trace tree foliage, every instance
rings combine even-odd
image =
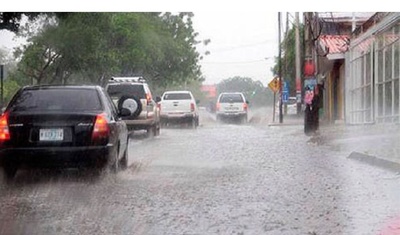
[[[238,76],[223,80],[217,85],[217,89],[218,93],[227,92],[242,92],[249,101],[250,101],[251,105],[258,106],[262,106],[271,105],[273,102],[273,94],[269,88],[263,86],[263,84],[259,81],[255,81],[247,77],[243,77]]]
[[[19,89],[20,86],[16,80],[13,79],[8,75],[14,73],[12,72],[16,70],[16,62],[8,55],[8,51],[5,49],[1,49],[0,47],[0,64],[3,65],[3,94],[4,103],[7,103],[18,89]],[[5,104],[0,104],[0,106],[4,105]]]
[[[42,13],[32,12],[0,12],[0,30],[4,30],[2,29],[8,30],[12,32],[17,33],[21,24],[21,20],[24,15],[30,20],[34,19]]]
[[[203,81],[198,63],[200,56],[195,49],[195,45],[199,42],[195,41],[196,34],[192,26],[192,13],[181,13],[176,15],[169,13],[100,13],[78,12],[76,13],[66,13],[48,14],[47,16],[56,20],[44,24],[42,30],[28,39],[30,43],[17,53],[21,58],[18,67],[19,74],[33,79],[34,83],[41,84],[82,83],[103,84],[112,76],[123,76],[144,75],[151,85],[165,87],[169,84],[179,84],[192,81]]]

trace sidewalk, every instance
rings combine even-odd
[[[361,125],[349,125],[342,124],[338,125],[324,125],[320,127],[320,136],[324,139],[324,143],[344,151],[349,151],[349,158],[367,162],[379,166],[392,168],[398,170],[400,169],[400,125],[396,124],[383,124]]]
[[[317,135],[311,136],[309,142],[310,142],[320,145],[326,145],[342,151],[348,152],[348,158],[383,167],[400,171],[400,124],[382,124],[360,125],[347,125],[343,123],[339,124],[325,124],[320,121],[320,127]],[[279,123],[279,119],[276,119],[274,123],[270,122],[269,121],[268,126],[282,126],[299,125],[304,126],[304,121],[303,117],[285,117],[284,115],[283,123]]]

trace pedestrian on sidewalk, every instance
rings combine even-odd
[[[318,131],[319,127],[319,111],[321,103],[321,94],[320,89],[322,89],[321,85],[319,84],[315,86],[308,86],[306,87],[305,96],[305,102],[306,106],[305,110],[305,114],[304,131],[306,135],[310,135],[314,134]]]

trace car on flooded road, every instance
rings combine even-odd
[[[107,93],[99,86],[30,86],[22,88],[16,93],[0,117],[0,160],[6,179],[12,179],[20,168],[31,167],[61,167],[65,168],[74,167],[81,168],[88,167],[100,172],[108,166],[116,172],[120,167],[127,167],[127,156],[128,134],[127,128],[121,117],[131,115],[131,110],[124,108],[117,110]]]
[[[218,121],[235,120],[239,121],[241,123],[247,123],[248,119],[248,102],[245,97],[243,93],[239,92],[222,92],[218,97],[216,107],[216,117]]]
[[[197,104],[198,103],[195,99],[193,95],[190,91],[167,91],[163,93],[163,94],[158,103],[160,108],[160,116],[162,125],[167,125],[170,123],[185,123],[189,124],[192,128],[196,128],[199,124],[199,114]]]
[[[129,132],[132,133],[136,130],[145,130],[148,136],[156,136],[160,135],[160,116],[158,107],[153,97],[150,87],[142,76],[136,76],[132,77],[112,77],[104,88],[110,96],[117,107],[120,107],[124,100],[128,98],[133,100],[132,102],[135,107],[135,112],[132,116],[122,118],[127,125]]]

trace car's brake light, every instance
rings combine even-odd
[[[221,104],[218,102],[216,105],[216,111],[219,111],[220,109]]]
[[[0,116],[0,141],[5,141],[10,140],[10,134],[8,124],[8,114],[7,112]]]
[[[99,114],[96,116],[96,120],[94,126],[92,135],[92,139],[98,139],[107,138],[109,134],[109,128],[105,113],[101,113],[103,114]]]
[[[151,103],[152,98],[151,94],[147,93],[146,95],[147,105],[150,105]]]
[[[248,107],[247,103],[243,103],[243,110],[246,111],[247,111]]]
[[[193,102],[192,104],[191,102],[190,107],[191,112],[194,112],[195,110],[195,106]]]

